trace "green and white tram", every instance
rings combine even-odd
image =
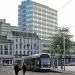
[[[24,63],[26,64],[27,70],[39,71],[40,70],[50,70],[50,65],[51,65],[50,61],[51,63],[50,59],[50,55],[47,53],[44,53],[40,54],[35,54],[31,56],[26,56],[24,59]]]

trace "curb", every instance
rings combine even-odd
[[[67,71],[69,70],[62,71],[64,70],[60,71],[56,70],[51,70],[51,72],[60,73],[67,74],[71,74],[75,75],[75,72],[73,71]]]

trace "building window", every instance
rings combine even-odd
[[[31,56],[33,54],[32,50],[31,52]]]
[[[34,54],[37,54],[36,50],[35,52],[34,50]]]
[[[20,49],[22,49],[22,44],[20,42]]]
[[[18,49],[18,45],[16,43],[16,49]]]
[[[24,44],[24,48],[25,50],[25,46]]]
[[[37,51],[39,48],[39,46],[37,46]]]
[[[1,44],[0,46],[0,50],[3,50],[3,46]]]
[[[27,44],[27,51],[29,48],[30,44]]]
[[[16,52],[16,56],[18,54],[17,50]]]
[[[24,50],[24,54],[25,56],[25,52]]]
[[[9,54],[12,55],[12,44],[10,44],[10,50]]]
[[[5,51],[4,54],[7,55],[8,55],[8,51]]]
[[[20,38],[20,42],[21,44],[21,40]]]
[[[1,51],[1,55],[3,55],[3,51]]]
[[[12,44],[10,44],[10,50],[12,50]]]
[[[34,44],[34,49],[36,49],[36,44]]]
[[[31,48],[32,50],[32,46],[31,44]]]
[[[16,41],[17,42],[18,42],[17,38]]]
[[[12,51],[10,51],[10,55],[12,55]]]
[[[26,28],[23,28],[23,31],[26,31]]]
[[[29,50],[27,53],[29,57]]]
[[[8,50],[8,45],[5,45],[4,48],[4,50]]]
[[[21,52],[20,50],[20,54],[21,56]]]

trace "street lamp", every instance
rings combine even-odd
[[[59,28],[59,30],[61,33],[62,35],[63,33],[63,46],[64,54],[63,52],[64,58],[64,71],[65,69],[65,36],[68,31],[68,28]]]

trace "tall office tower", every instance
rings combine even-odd
[[[45,5],[35,2],[31,0],[26,0],[22,1],[20,5],[18,7],[18,24],[21,31],[34,32],[38,35],[42,42],[41,43],[42,47],[41,45],[42,49],[42,52],[49,52],[50,48],[49,47],[52,40],[51,40],[53,35],[54,35],[57,30],[57,11]]]

